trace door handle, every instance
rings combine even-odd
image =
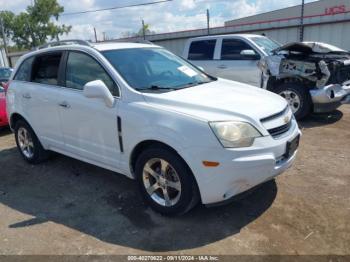
[[[225,65],[219,65],[218,68],[221,69],[226,69],[228,67]]]
[[[59,106],[66,108],[70,108],[70,106],[66,101],[62,101],[64,102],[59,103]]]
[[[21,96],[26,99],[30,99],[31,97],[32,96],[28,93],[26,93]]]

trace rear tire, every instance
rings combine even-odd
[[[49,155],[49,151],[45,150],[38,139],[33,130],[28,123],[23,120],[18,120],[15,126],[15,138],[18,150],[24,159],[29,163],[33,164],[37,164],[44,161],[44,160],[48,159]]]
[[[292,83],[283,83],[277,86],[272,91],[280,95],[286,99],[293,112],[296,119],[299,120],[303,118],[308,115],[311,111],[312,107],[312,101],[309,93],[307,88],[302,85],[301,83],[296,82]]]
[[[135,168],[136,178],[142,195],[146,203],[154,210],[164,215],[178,215],[186,213],[198,203],[199,199],[199,195],[196,182],[190,169],[181,157],[175,152],[163,146],[148,147],[141,153],[137,159]]]

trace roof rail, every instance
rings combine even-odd
[[[144,39],[140,40],[137,40],[133,42],[136,43],[140,43],[154,45],[154,43],[148,40],[142,40]]]
[[[112,42],[124,42],[137,43],[141,43],[145,44],[154,45],[154,43],[148,40],[140,39],[125,38],[123,39],[115,39],[110,41]],[[105,41],[108,42],[109,42],[109,41]]]
[[[39,46],[33,49],[37,50],[46,48],[50,47],[66,45],[75,44],[87,46],[92,46],[90,42],[84,40],[74,39],[70,39],[66,40],[63,40],[52,42]]]

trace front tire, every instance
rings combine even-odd
[[[151,208],[160,213],[166,215],[178,215],[186,213],[198,203],[199,196],[196,182],[191,171],[185,162],[177,153],[162,146],[156,146],[158,147],[147,148],[141,153],[136,162],[135,173],[143,197],[146,202]]]
[[[308,89],[301,84],[299,83],[284,83],[274,88],[274,92],[285,98],[292,110],[296,119],[299,120],[305,117],[311,112],[312,106],[312,102]]]
[[[45,160],[49,157],[49,152],[43,148],[40,142],[35,134],[33,130],[28,123],[20,119],[15,126],[15,138],[18,150],[24,159],[29,163],[33,164],[37,164]]]

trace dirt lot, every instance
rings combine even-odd
[[[315,115],[300,124],[303,129],[303,135],[298,157],[295,165],[275,181],[264,184],[251,194],[226,206],[213,208],[198,207],[184,217],[170,218],[163,217],[153,212],[143,204],[133,181],[113,173],[70,158],[59,155],[42,165],[30,166],[23,161],[16,149],[13,135],[7,129],[0,132],[0,254],[128,254],[147,253],[153,251],[164,253],[174,253],[179,251],[183,254],[350,254],[350,106],[342,106],[340,110],[328,115]]]

